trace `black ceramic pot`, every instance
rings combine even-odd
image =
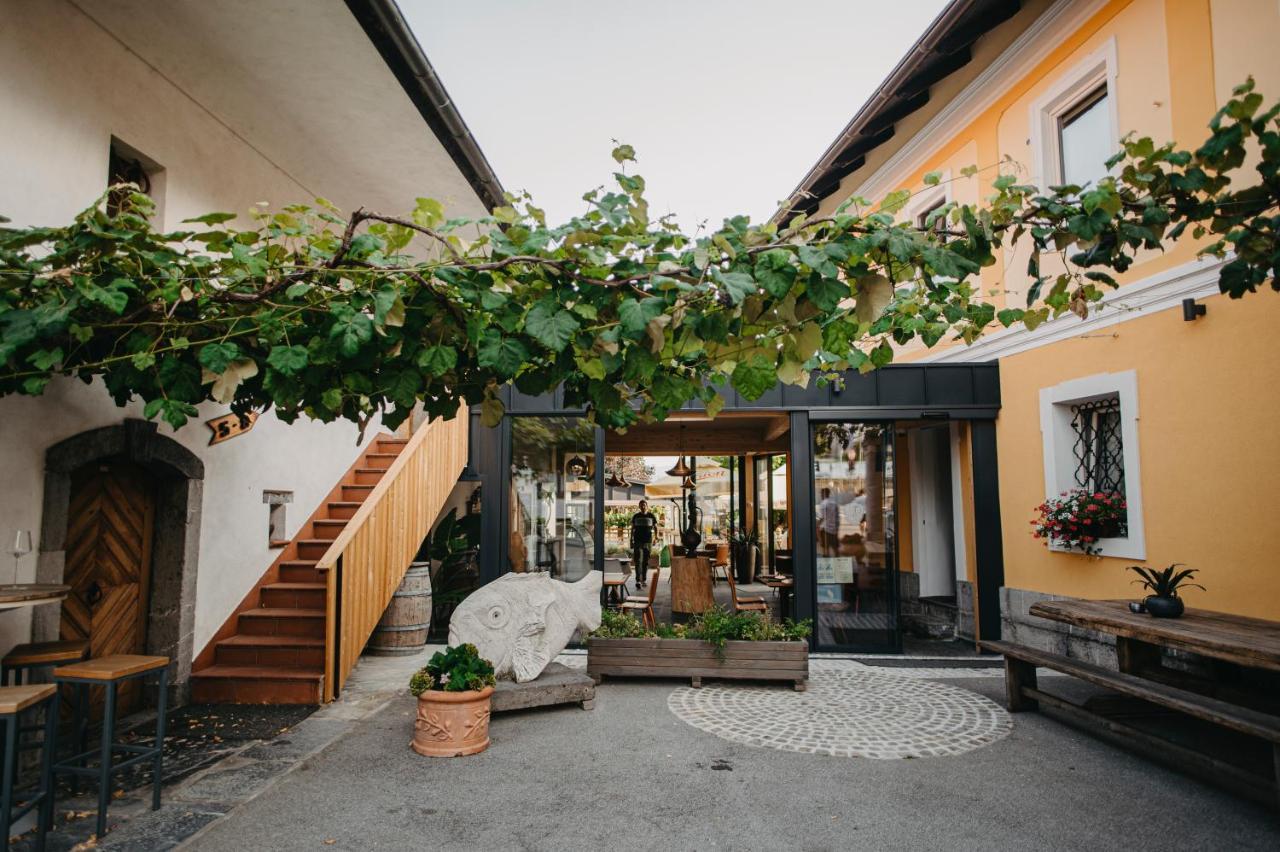
[[[685,548],[687,554],[695,554],[702,539],[701,533],[694,527],[690,526],[683,531],[681,535],[681,541]]]
[[[1181,616],[1184,611],[1184,603],[1180,598],[1171,596],[1159,596],[1153,595],[1145,598],[1144,603],[1147,612],[1154,617],[1167,618],[1173,618]]]

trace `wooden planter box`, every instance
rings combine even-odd
[[[693,687],[700,687],[702,678],[790,681],[798,692],[805,690],[809,673],[809,650],[807,641],[731,641],[724,644],[723,659],[718,658],[713,644],[700,640],[643,638],[635,639],[606,639],[592,638],[587,641],[588,657],[587,673],[598,684],[605,676],[689,678]]]

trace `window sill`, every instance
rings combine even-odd
[[[1051,544],[1048,548],[1050,552],[1071,555],[1088,556],[1092,558],[1120,558],[1140,560],[1146,560],[1144,545],[1128,536],[1124,538],[1108,538],[1100,539],[1095,545],[1100,552],[1092,554],[1087,554],[1079,550]]]

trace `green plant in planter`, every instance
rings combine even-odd
[[[1147,612],[1156,617],[1176,617],[1182,614],[1184,605],[1178,594],[1178,589],[1186,587],[1194,587],[1205,590],[1202,585],[1188,581],[1198,573],[1198,569],[1185,568],[1177,570],[1183,564],[1175,563],[1162,570],[1137,566],[1129,566],[1127,570],[1135,572],[1141,579],[1133,581],[1152,592],[1144,601]]]
[[[477,649],[473,644],[467,643],[457,646],[452,646],[434,654],[428,664],[411,676],[409,686],[411,693],[416,697],[429,690],[452,692],[479,690],[496,684],[494,668],[490,662],[480,657]]]

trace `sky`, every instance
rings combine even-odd
[[[945,5],[945,0],[805,0],[799,3],[755,0],[631,0],[398,0],[403,13],[506,190],[528,190],[553,224],[585,211],[582,193],[611,181],[616,165],[609,155],[615,139],[635,146],[638,161],[628,171],[645,176],[652,215],[674,214],[687,231],[743,213],[760,222],[768,218]]]

